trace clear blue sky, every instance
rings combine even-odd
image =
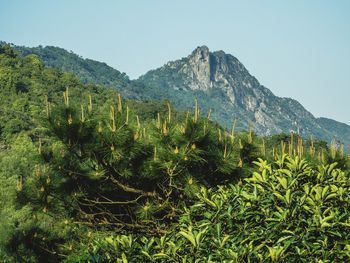
[[[149,70],[161,66],[168,61],[186,56],[197,46],[206,45],[212,50],[222,50],[237,57],[258,80],[277,95],[296,99],[317,117],[321,116],[328,117],[350,124],[350,1],[346,0],[307,0],[265,1],[203,0],[138,0],[113,1],[43,0],[0,0],[0,40],[28,46],[47,45],[59,46],[86,57],[105,62],[119,70],[128,74],[131,78],[135,78]]]

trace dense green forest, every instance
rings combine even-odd
[[[28,48],[19,46],[15,46],[16,50],[19,51],[22,56],[26,56],[31,54],[35,54],[41,58],[46,62],[46,66],[52,68],[59,68],[65,72],[71,72],[80,77],[83,83],[91,83],[114,87],[119,86],[126,86],[129,82],[128,76],[124,73],[119,72],[119,71],[108,66],[107,64],[96,61],[89,59],[84,59],[80,57],[72,52],[68,52],[64,49],[58,47],[54,47],[50,46],[44,47],[40,46],[35,48]]]
[[[312,135],[328,142],[334,137],[341,143],[345,144],[345,151],[350,154],[350,126],[328,118],[316,118],[299,103],[293,99],[276,97],[273,93],[259,84],[258,80],[249,73],[238,59],[222,51],[210,52],[208,48],[204,46],[196,48],[190,56],[168,63],[160,68],[152,70],[135,80],[131,80],[127,75],[109,66],[105,63],[85,58],[59,47],[49,46],[27,47],[10,44],[11,46],[23,56],[34,54],[40,58],[46,67],[58,69],[63,72],[70,72],[80,79],[85,84],[90,83],[116,88],[124,98],[135,100],[161,100],[166,99],[172,102],[173,107],[180,111],[193,110],[193,102],[196,98],[201,106],[201,112],[206,115],[211,109],[211,118],[227,129],[231,128],[233,118],[237,118],[236,131],[247,130],[251,124],[258,134],[274,134],[284,132],[289,133],[291,129],[297,131],[305,137]],[[212,84],[204,83],[200,85],[213,85],[208,90],[202,90],[198,85],[198,77],[187,73],[196,71],[192,66],[200,63],[197,59],[202,53],[207,53],[210,66],[208,70],[212,73],[201,77],[209,77]],[[262,105],[262,108],[247,109],[248,104]],[[232,90],[238,100],[233,100],[232,96],[228,97],[228,90]],[[227,80],[215,79],[215,75],[220,75]],[[229,87],[222,84],[226,82],[230,82]],[[182,72],[182,68],[188,68],[187,72]],[[0,41],[0,45],[6,45],[6,43]],[[253,98],[254,103],[248,102]],[[229,70],[220,71],[220,68]],[[193,85],[198,87],[193,89]]]
[[[229,131],[211,121],[211,115],[201,116],[200,106],[195,101],[192,112],[175,112],[168,101],[137,102],[123,99],[116,90],[92,84],[84,84],[74,75],[45,67],[36,55],[19,56],[9,45],[0,48],[0,244],[0,262],[317,262],[346,262],[350,260],[350,162],[343,146],[334,141],[330,144],[310,138],[302,138],[296,134],[281,134],[263,138],[256,135],[252,129],[237,133],[235,121]]]

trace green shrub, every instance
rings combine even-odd
[[[208,189],[203,186],[197,196],[195,204],[185,208],[178,223],[172,224],[167,234],[157,237],[142,235],[108,235],[97,237],[82,245],[79,250],[70,256],[68,262],[80,252],[92,262],[251,262],[347,262],[350,258],[350,219],[349,215],[350,203],[350,178],[342,171],[335,168],[336,164],[321,165],[315,169],[309,166],[305,160],[285,155],[272,164],[260,159],[256,164],[257,168],[253,175],[241,185],[231,185]],[[85,253],[81,252],[84,247]]]

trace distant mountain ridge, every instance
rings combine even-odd
[[[64,72],[69,72],[78,76],[84,84],[89,83],[97,84],[109,87],[117,87],[122,92],[125,97],[136,99],[144,99],[139,95],[138,88],[135,92],[134,87],[127,75],[107,65],[106,63],[93,60],[86,58],[85,59],[71,51],[70,52],[62,48],[51,46],[42,47],[42,46],[30,48],[22,46],[18,46],[12,45],[14,49],[21,53],[21,55],[25,56],[30,54],[34,54],[40,57],[44,62],[47,67],[56,68]],[[4,44],[6,42],[0,42],[0,44]]]
[[[212,109],[212,118],[225,127],[231,127],[233,120],[237,118],[237,128],[245,129],[251,124],[260,135],[267,135],[284,132],[289,133],[292,129],[305,137],[313,136],[328,142],[335,136],[345,145],[348,152],[350,151],[350,126],[336,121],[324,118],[316,118],[297,101],[289,98],[281,98],[276,96],[268,89],[260,84],[256,78],[252,76],[240,61],[233,56],[222,51],[210,52],[207,46],[197,47],[190,55],[181,59],[169,62],[157,69],[151,70],[136,80],[130,80],[127,75],[116,70],[104,63],[88,59],[84,59],[73,53],[57,47],[40,47],[32,48],[13,46],[24,55],[33,53],[39,56],[47,66],[74,73],[84,81],[117,88],[124,97],[141,100],[164,99],[169,99],[178,110],[189,110],[193,108],[195,97],[199,101],[203,114]]]

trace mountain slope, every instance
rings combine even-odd
[[[10,45],[23,56],[34,54],[41,58],[47,67],[58,69],[63,72],[69,72],[79,77],[84,84],[90,83],[104,86],[117,88],[120,93],[125,97],[132,99],[148,99],[139,92],[142,88],[134,86],[127,75],[109,66],[105,63],[89,59],[85,59],[74,53],[58,47],[51,46],[41,47],[43,46],[29,48],[31,47],[18,46],[10,44]],[[0,44],[7,44],[4,42],[0,42]]]
[[[36,47],[32,48],[22,47],[16,47],[17,50],[21,52],[21,54],[25,56],[29,54],[35,54],[39,56],[45,63],[48,67],[57,68],[63,71],[70,72],[80,76],[83,83],[88,83],[101,84],[106,86],[119,85],[125,85],[130,81],[126,74],[112,68],[105,63],[103,63],[89,59],[84,59],[77,55],[72,52],[69,52],[61,48],[52,46],[47,46],[45,47]]]
[[[2,46],[0,42],[0,148],[0,152],[6,149],[7,142],[12,140],[11,138],[21,133],[29,134],[31,138],[36,138],[40,129],[42,115],[45,110],[46,98],[53,104],[58,104],[62,103],[62,94],[69,86],[69,93],[72,99],[70,103],[79,105],[87,102],[90,94],[92,99],[92,103],[96,105],[96,111],[109,112],[110,106],[118,100],[117,92],[115,88],[107,88],[99,85],[87,84],[82,84],[74,74],[60,72],[56,69],[44,67],[43,63],[36,55],[30,55],[23,57],[19,56],[9,45]],[[132,100],[128,100],[124,102],[129,106],[130,114],[137,114],[141,122],[152,120],[157,116],[157,113],[166,114],[167,110],[165,102],[151,101],[147,102]],[[182,118],[182,114],[173,110],[173,120]]]
[[[346,124],[342,125],[335,121],[326,123],[321,119],[317,119],[298,102],[289,98],[281,98],[276,96],[269,90],[261,85],[235,57],[222,51],[210,52],[206,46],[202,46],[195,49],[189,56],[176,61],[169,62],[162,67],[148,72],[136,81],[157,90],[162,94],[170,95],[169,99],[180,102],[190,108],[194,97],[197,96],[204,111],[213,110],[213,118],[226,127],[231,125],[232,119],[237,118],[241,128],[246,128],[251,124],[258,133],[265,135],[293,130],[307,137],[312,135],[329,142],[335,134],[343,143],[350,144],[350,140],[346,131],[350,127]],[[334,128],[336,125],[339,129]]]
[[[251,124],[259,134],[268,135],[293,130],[307,137],[311,135],[329,142],[334,135],[347,146],[347,150],[350,151],[350,139],[349,132],[350,126],[332,120],[321,118],[316,118],[294,99],[277,97],[268,89],[260,84],[256,78],[252,76],[240,61],[232,55],[226,54],[222,51],[210,52],[206,46],[198,47],[188,56],[179,60],[169,62],[162,67],[148,72],[136,80],[130,80],[127,75],[103,63],[88,59],[84,59],[73,53],[57,47],[39,47],[33,48],[12,46],[23,55],[35,54],[41,58],[47,66],[74,73],[85,83],[93,83],[109,87],[115,87],[124,97],[139,100],[169,99],[178,110],[191,110],[194,106],[194,101],[197,97],[203,114],[212,109],[211,117],[225,127],[230,128],[234,119],[237,119],[237,129],[247,129]]]
[[[318,118],[317,121],[324,129],[326,129],[336,136],[341,140],[341,138],[350,138],[350,126],[344,123],[339,122],[331,119],[325,118]]]

